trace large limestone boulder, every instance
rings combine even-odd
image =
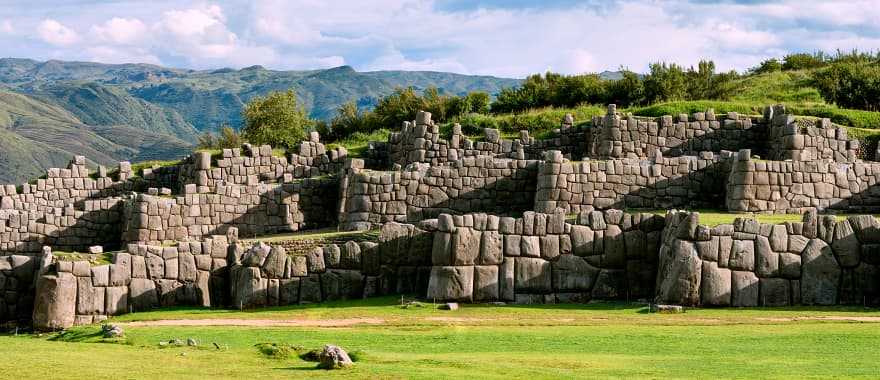
[[[786,306],[790,305],[790,280],[779,278],[760,278],[760,306],[777,307]]]
[[[699,258],[693,242],[679,239],[674,239],[672,244],[668,246],[664,245],[661,249],[658,271],[656,303],[663,304],[697,305],[700,301],[700,286],[702,275],[702,262]]]
[[[268,283],[267,279],[262,278],[260,268],[254,267],[235,266],[231,269],[230,274],[232,281],[232,306],[240,309],[244,309],[266,305],[268,301],[268,293],[267,291]]]
[[[517,292],[538,293],[547,293],[551,292],[552,281],[551,272],[551,266],[550,262],[539,258],[523,257],[519,257],[515,259],[515,288]]]
[[[36,292],[33,315],[33,328],[40,331],[47,331],[65,329],[74,326],[76,304],[77,284],[76,277],[69,273],[59,273],[57,274],[40,276],[37,281]]]
[[[474,284],[473,297],[474,301],[494,301],[499,299],[499,266],[495,265],[483,265],[474,267]]]
[[[600,270],[586,262],[583,258],[569,254],[560,256],[552,265],[552,274],[554,287],[557,292],[574,292],[589,291],[593,286]]]
[[[458,301],[469,302],[473,300],[474,266],[434,266],[431,271],[429,281],[427,297],[430,299],[440,301]]]
[[[811,239],[801,255],[802,264],[801,291],[801,302],[806,305],[832,305],[837,303],[838,287],[841,270],[832,250],[825,242],[819,239]]]
[[[743,271],[733,271],[731,274],[731,287],[732,293],[731,302],[731,306],[740,307],[753,307],[758,305],[759,287],[758,278],[753,272]]]
[[[129,297],[132,308],[137,311],[148,310],[159,305],[159,301],[155,283],[153,280],[147,279],[141,279],[132,279],[131,283],[129,286]]]
[[[702,305],[713,306],[729,306],[731,302],[731,270],[724,268],[719,268],[716,262],[706,261],[702,261],[701,300]]]

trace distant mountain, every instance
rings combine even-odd
[[[496,94],[501,88],[518,85],[520,80],[482,76],[470,76],[450,73],[393,71],[358,72],[349,66],[321,70],[277,71],[255,66],[240,69],[194,70],[169,68],[145,64],[108,64],[51,60],[43,62],[28,59],[4,58],[0,60],[0,183],[22,180],[40,174],[45,167],[63,165],[75,152],[101,163],[110,163],[117,160],[160,159],[174,158],[186,153],[202,131],[216,131],[223,123],[238,128],[241,124],[240,109],[249,99],[272,91],[293,88],[313,118],[330,119],[340,104],[353,100],[363,107],[371,107],[397,87],[411,86],[419,90],[434,86],[445,93],[458,95],[477,90]]]

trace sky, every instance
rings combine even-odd
[[[204,69],[258,65],[280,70],[317,69],[349,65],[360,71],[387,70],[426,70],[509,77],[520,77],[549,70],[569,74],[621,69],[645,72],[650,62],[673,62],[691,67],[701,59],[713,59],[720,70],[745,70],[770,57],[779,57],[791,52],[853,50],[880,51],[880,0],[828,1],[797,0],[761,1],[647,0],[596,1],[550,0],[382,0],[344,1],[320,0],[190,1],[0,0],[0,57],[94,61],[106,63],[148,63],[181,68]]]

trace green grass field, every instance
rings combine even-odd
[[[127,337],[117,341],[102,340],[99,326],[78,327],[60,334],[0,336],[0,353],[4,358],[4,372],[19,378],[236,378],[325,377],[370,378],[701,378],[816,378],[845,377],[877,378],[880,354],[875,345],[880,335],[880,310],[855,307],[764,309],[693,309],[684,314],[650,314],[643,305],[626,303],[596,303],[585,305],[499,306],[467,305],[456,311],[440,311],[432,306],[399,308],[399,298],[389,297],[360,301],[338,302],[319,305],[271,308],[244,312],[183,308],[121,316],[112,321],[123,324]],[[264,355],[256,346],[262,342],[314,348],[330,342],[361,354],[353,368],[334,372],[323,371],[293,355],[278,357]],[[175,338],[199,340],[198,347],[166,347],[158,344]],[[240,326],[181,326],[186,323],[232,323]]]

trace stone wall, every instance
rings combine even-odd
[[[843,163],[824,160],[800,161],[770,161],[752,160],[750,150],[742,150],[737,154],[728,179],[726,207],[730,211],[771,212],[783,213],[802,212],[809,209],[828,210],[836,210],[849,212],[872,213],[880,212],[880,190],[876,185],[880,177],[880,164],[872,162]]]
[[[184,194],[174,197],[139,194],[126,205],[124,241],[157,244],[167,240],[199,240],[206,235],[225,234],[229,228],[236,228],[243,237],[257,236],[282,232],[296,231],[306,227],[317,228],[334,225],[338,181],[332,178],[306,179],[279,184],[263,183],[250,186],[218,182],[210,192],[195,192],[198,188],[193,184],[185,185]]]
[[[767,158],[782,161],[786,160],[803,161],[826,159],[838,162],[856,162],[859,149],[859,140],[848,140],[847,128],[835,125],[827,118],[817,120],[800,118],[786,113],[784,106],[778,105],[765,108],[764,120],[769,124],[768,132],[769,150]]]
[[[120,245],[120,217],[122,201],[130,192],[143,189],[154,183],[139,177],[132,177],[130,163],[121,162],[117,176],[121,179],[115,182],[103,167],[99,168],[96,177],[92,177],[86,167],[84,157],[77,155],[66,169],[51,168],[45,177],[18,187],[11,185],[0,186],[0,253],[10,253],[35,254],[41,252],[43,246],[48,245],[64,250],[83,250],[91,245],[100,244],[113,247]]]
[[[732,224],[723,224],[711,228],[699,223],[699,214],[684,212],[669,212],[666,219],[667,226],[660,251],[660,263],[657,280],[657,302],[690,305],[717,306],[770,306],[850,304],[874,306],[880,304],[880,273],[877,266],[880,262],[880,223],[871,215],[855,216],[839,220],[829,215],[818,217],[815,212],[806,213],[803,222],[779,224],[762,224],[750,219],[738,219]]]
[[[199,192],[205,192],[221,183],[230,184],[253,185],[263,182],[289,182],[295,179],[337,174],[348,154],[342,146],[328,151],[319,140],[319,135],[313,131],[309,136],[309,140],[301,143],[298,153],[291,153],[284,157],[274,156],[272,147],[268,145],[256,146],[245,144],[241,148],[223,149],[219,157],[215,158],[208,152],[195,152],[183,162],[180,168],[177,191],[182,191],[187,184],[199,185]]]
[[[346,229],[364,229],[389,221],[414,222],[435,217],[444,212],[460,214],[481,211],[503,214],[524,211],[533,208],[538,161],[529,160],[498,159],[486,156],[466,157],[451,164],[432,166],[425,164],[412,164],[400,171],[378,171],[364,170],[362,160],[353,160],[342,181],[341,216],[341,228]]]
[[[710,152],[703,152],[699,156],[663,157],[657,154],[650,160],[629,159],[593,160],[570,162],[564,160],[559,152],[551,151],[539,165],[535,210],[543,213],[559,208],[569,212],[575,212],[613,208],[633,208],[662,209],[679,207],[698,208],[712,208],[724,202],[724,189],[727,178],[731,153],[725,152],[719,157]]]
[[[349,241],[344,244],[332,244],[312,249],[304,255],[297,254],[291,255],[280,245],[269,246],[258,242],[242,253],[236,253],[230,272],[232,307],[241,309],[257,307],[352,299],[391,294],[425,294],[427,288],[433,234],[412,225],[391,222],[383,226],[378,242],[362,241]]]
[[[576,221],[567,222],[564,213],[560,210],[553,214],[526,212],[522,218],[502,217],[483,214],[451,215],[442,213],[437,222],[438,230],[435,234],[432,255],[433,266],[427,295],[428,299],[476,302],[499,301],[526,303],[584,302],[593,299],[635,300],[652,297],[656,272],[657,254],[664,222],[664,217],[650,214],[627,214],[617,210],[586,212],[579,214]]]
[[[696,155],[703,151],[718,152],[723,150],[734,151],[747,147],[762,151],[767,129],[760,118],[739,115],[733,112],[723,116],[717,115],[711,110],[690,115],[682,114],[675,117],[669,115],[656,118],[624,116],[616,112],[616,106],[611,104],[605,116],[594,116],[592,123],[594,130],[592,135],[591,158],[645,158],[652,155],[658,150],[665,156]]]
[[[238,241],[234,228],[226,235],[215,235],[198,242],[178,242],[174,245],[129,244],[126,252],[113,252],[110,264],[94,265],[88,260],[69,261],[56,259],[45,269],[37,282],[33,319],[35,329],[53,330],[102,321],[109,316],[176,305],[247,308],[317,302],[391,294],[425,294],[428,284],[433,233],[412,225],[388,223],[382,229],[377,242],[355,241],[314,248],[304,254],[289,254],[280,243],[272,246],[262,243],[245,244]],[[16,255],[15,262],[24,262],[33,258]],[[19,264],[15,269],[32,268],[34,264]],[[5,278],[10,278],[4,269],[0,269]],[[34,282],[31,274],[29,284]]]
[[[40,257],[17,255],[8,255],[0,257],[0,304],[0,323],[12,321],[28,321],[32,311],[34,292],[35,279],[40,268]]]
[[[541,158],[546,150],[559,150],[568,158],[580,159],[588,151],[587,144],[589,140],[590,128],[586,126],[575,126],[571,115],[566,116],[559,129],[554,131],[554,137],[538,141],[525,130],[521,131],[518,139],[510,140],[502,139],[498,129],[483,129],[484,138],[481,142],[472,140],[462,133],[461,125],[454,124],[451,136],[448,140],[440,138],[440,129],[431,119],[431,113],[419,112],[415,121],[405,122],[401,132],[392,133],[387,144],[383,146],[388,152],[390,163],[406,166],[412,163],[427,163],[435,166],[455,162],[464,157],[489,156],[489,157],[536,160]],[[369,156],[380,154],[377,147],[377,152]]]
[[[94,265],[88,260],[56,260],[37,283],[37,301],[34,308],[34,326],[39,329],[57,329],[104,320],[108,316],[147,310],[162,306],[189,305],[201,306],[224,305],[227,298],[226,282],[227,252],[230,240],[235,241],[235,231],[228,236],[224,235],[213,236],[201,242],[181,242],[173,246],[130,244],[126,251],[113,253],[110,264]]]

